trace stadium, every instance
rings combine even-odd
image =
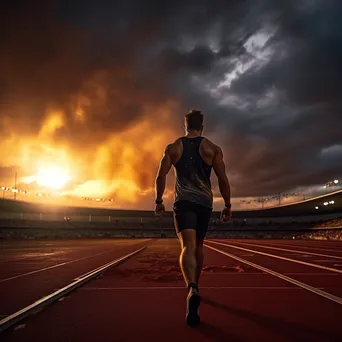
[[[1,239],[14,238],[40,238],[113,237],[133,237],[146,238],[167,237],[172,238],[176,237],[173,220],[172,212],[168,212],[161,218],[156,217],[153,211],[119,210],[102,208],[72,207],[48,205],[8,200],[1,200],[0,205],[0,235]],[[219,218],[220,212],[213,212],[209,230],[209,237],[246,238],[303,238],[342,239],[342,189],[331,193],[297,202],[264,209],[244,210],[234,211],[232,220],[222,223]]]
[[[0,107],[0,342],[7,342],[314,342],[342,342],[342,118],[341,112],[342,38],[342,1],[308,0],[287,1],[129,0],[101,1],[30,0],[1,2]]]

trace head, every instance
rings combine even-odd
[[[192,131],[201,133],[202,135],[203,127],[203,119],[204,115],[203,114],[200,110],[194,109],[193,108],[190,112],[185,115],[185,129],[188,133]]]

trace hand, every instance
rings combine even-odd
[[[228,208],[226,207],[222,210],[221,215],[221,221],[225,222],[226,221],[231,219],[232,215],[232,213],[231,208]]]
[[[157,204],[155,208],[155,215],[157,216],[161,216],[159,217],[163,216],[164,212],[165,214],[165,207],[163,203],[159,204]]]

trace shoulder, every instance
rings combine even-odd
[[[174,153],[181,145],[181,140],[182,139],[178,138],[176,140],[169,144],[165,147],[165,151],[163,152],[170,154]]]
[[[205,136],[203,139],[203,142],[206,146],[207,147],[211,149],[215,154],[218,153],[218,154],[222,153],[222,149],[216,144],[207,138]]]

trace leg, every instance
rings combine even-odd
[[[204,256],[203,253],[203,244],[204,240],[197,240],[196,245],[196,261],[197,265],[196,270],[196,283],[199,284],[199,281],[203,265]]]
[[[196,234],[197,216],[192,208],[192,204],[184,203],[178,203],[174,209],[174,218],[177,235],[181,244],[181,251],[179,260],[184,279],[188,289],[186,316],[186,321],[188,325],[193,326],[200,323],[200,319],[198,314],[198,310],[200,303],[200,298],[196,282],[196,271],[197,267],[196,254]]]
[[[203,251],[203,244],[208,230],[209,222],[212,213],[212,209],[199,206],[198,206],[196,211],[197,213],[197,221],[196,234],[197,232],[196,239],[196,259],[197,263],[196,274],[196,282],[198,285],[203,265],[204,256]]]
[[[186,321],[188,325],[193,326],[200,324],[200,318],[198,314],[198,311],[200,303],[200,298],[197,285],[197,269],[196,250],[197,252],[196,243],[196,231],[193,229],[185,229],[179,233],[179,237],[181,244],[180,264],[185,281],[188,287],[187,305],[186,316]]]
[[[186,285],[188,286],[191,284],[197,284],[196,277],[197,264],[196,257],[196,231],[193,229],[185,229],[178,233],[178,234],[181,245],[181,252],[179,261],[180,265]]]
[[[174,221],[176,230],[181,246],[181,252],[179,260],[184,279],[187,286],[193,283],[196,283],[196,235],[197,217],[196,213],[194,209],[194,204],[190,202],[185,201],[181,201],[174,204]]]

